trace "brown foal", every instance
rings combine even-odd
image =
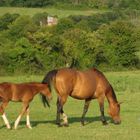
[[[43,97],[47,98],[47,100],[50,100],[52,98],[51,95],[50,90],[49,92],[48,86],[47,84],[43,84],[35,82],[33,84],[33,82],[31,83],[22,83],[18,84],[10,83],[1,83],[0,86],[0,101],[2,102],[0,106],[0,112],[2,115],[2,117],[8,129],[12,128],[11,127],[9,122],[6,116],[4,111],[6,107],[7,106],[9,101],[21,102],[23,103],[23,107],[20,114],[19,115],[14,124],[14,128],[17,129],[17,127],[24,113],[26,113],[26,123],[27,127],[31,129],[32,128],[30,124],[29,115],[29,104],[33,99],[36,94],[40,93]]]
[[[85,100],[85,103],[83,112],[81,120],[82,125],[84,125],[84,119],[90,103],[92,99],[96,99],[98,100],[101,114],[101,120],[103,124],[107,124],[104,114],[104,101],[105,97],[107,98],[109,105],[109,113],[112,118],[113,119],[115,124],[119,124],[121,122],[120,115],[120,105],[117,100],[115,93],[111,85],[105,77],[102,72],[94,68],[90,69],[86,71],[79,71],[74,69],[66,68],[62,68],[64,69],[54,70],[50,71],[44,78],[45,79],[41,82],[44,83],[48,83],[48,86],[51,92],[51,84],[53,84],[58,96],[57,103],[57,114],[56,121],[59,126],[63,125],[67,126],[68,122],[67,117],[63,110],[63,106],[67,100],[68,96],[70,96],[76,99]],[[63,117],[64,122],[61,125],[60,118],[60,113]]]

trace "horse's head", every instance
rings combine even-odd
[[[108,112],[110,116],[111,116],[115,124],[120,124],[121,123],[120,114],[120,103],[116,103],[114,104],[110,104],[109,111]]]

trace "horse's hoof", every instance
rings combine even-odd
[[[84,126],[86,124],[83,122],[81,122],[81,125]]]
[[[102,125],[107,125],[109,124],[105,121],[106,122],[101,122],[104,124]]]
[[[64,123],[63,126],[65,127],[69,127],[69,124],[68,123]]]
[[[60,127],[63,127],[63,124],[59,124],[61,123],[57,124],[59,128]]]
[[[61,122],[57,122],[56,120],[56,125],[59,125],[60,123]]]

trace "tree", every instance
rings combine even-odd
[[[11,23],[12,25],[12,21],[13,23],[19,16],[19,14],[13,14],[8,13],[4,14],[4,15],[0,17],[0,31],[8,29],[8,27]]]
[[[36,27],[35,23],[33,23],[32,19],[28,16],[21,16],[15,20],[10,26],[9,24],[9,33],[11,37],[11,39],[16,39],[18,38],[27,36],[28,33],[32,33],[36,31],[37,29],[37,25]]]
[[[131,23],[124,21],[117,21],[113,22],[109,25],[105,25],[101,26],[99,30],[97,32],[98,36],[100,36],[101,42],[103,42],[104,55],[106,59],[109,64],[110,65],[116,67],[130,67],[135,66],[137,58],[136,53],[137,50],[135,44],[136,38],[134,34],[134,28],[135,28]]]

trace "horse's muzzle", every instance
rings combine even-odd
[[[114,124],[119,125],[117,124],[121,124],[121,120],[117,121],[119,120],[114,120]]]

